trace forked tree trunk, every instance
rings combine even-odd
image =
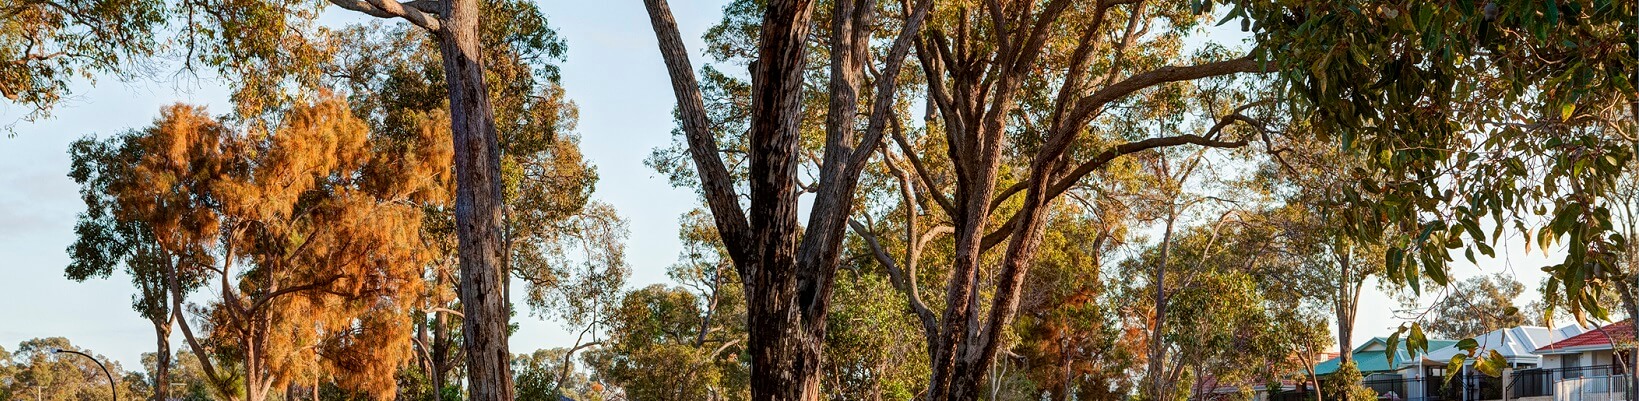
[[[857,97],[873,25],[874,1],[834,0],[832,49],[850,49],[833,54],[831,92],[834,97],[827,111],[826,147],[817,191],[805,229],[798,217],[798,170],[806,50],[815,0],[769,0],[760,30],[757,60],[752,63],[751,121],[749,133],[749,216],[741,206],[735,183],[721,159],[689,58],[666,0],[644,0],[678,101],[680,121],[702,186],[702,190],[724,244],[745,286],[748,321],[748,351],[752,358],[751,397],[758,401],[818,400],[822,350],[830,294],[859,176],[880,140],[891,115],[898,74],[884,74],[879,80],[864,134],[856,140]],[[899,71],[913,38],[932,6],[932,0],[920,0],[885,60],[883,71]]]
[[[511,401],[514,397],[507,340],[508,314],[499,262],[502,224],[502,204],[500,174],[500,153],[488,91],[485,82],[479,30],[481,17],[478,0],[444,0],[442,28],[435,33],[439,42],[449,97],[454,149],[454,160],[457,185],[455,215],[459,240],[459,261],[461,272],[460,296],[464,310],[462,338],[467,360],[468,399],[478,401]]]

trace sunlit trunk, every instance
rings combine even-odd
[[[458,237],[461,274],[460,295],[464,309],[463,344],[466,351],[469,399],[477,401],[511,401],[514,397],[507,334],[509,316],[502,286],[504,271],[499,262],[502,224],[502,203],[500,175],[500,153],[489,96],[485,82],[479,30],[481,16],[478,0],[443,0],[443,28],[436,33],[439,40],[450,104],[457,188],[455,213]]]

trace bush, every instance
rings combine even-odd
[[[1375,391],[1362,385],[1363,377],[1353,361],[1341,365],[1334,373],[1322,379],[1322,392],[1326,401],[1374,401],[1378,398]]]

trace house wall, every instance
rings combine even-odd
[[[1612,352],[1609,350],[1597,350],[1595,351],[1585,351],[1577,354],[1579,361],[1578,366],[1582,367],[1606,365],[1613,365]],[[1552,354],[1550,355],[1544,355],[1542,366],[1544,368],[1559,369],[1569,367],[1565,365],[1567,357],[1563,354]]]

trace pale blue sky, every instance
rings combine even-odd
[[[129,309],[132,289],[125,275],[79,283],[62,278],[76,213],[84,208],[68,176],[67,144],[85,134],[105,135],[149,124],[162,106],[178,101],[209,105],[214,113],[227,112],[226,95],[218,82],[178,78],[162,73],[163,81],[76,83],[76,98],[60,107],[52,119],[18,126],[15,138],[0,138],[0,346],[11,350],[21,341],[34,337],[65,336],[80,346],[111,357],[132,369],[155,346],[151,326]],[[596,196],[614,206],[631,223],[627,254],[633,273],[628,285],[634,287],[668,280],[664,271],[679,251],[676,221],[697,203],[692,191],[674,188],[641,162],[654,148],[669,145],[674,99],[640,0],[605,1],[540,0],[541,7],[569,46],[568,60],[562,64],[563,83],[579,108],[583,151],[601,172]],[[674,13],[699,67],[700,34],[719,19],[723,0],[674,0]],[[521,314],[521,329],[511,340],[514,353],[567,344],[575,340],[557,324]],[[1383,335],[1399,322],[1391,317],[1392,300],[1373,290],[1363,302],[1356,338]],[[1515,260],[1512,268],[1531,289],[1540,278],[1541,253]],[[0,121],[14,121],[19,111],[0,108]],[[1471,266],[1455,266],[1459,278],[1478,271]],[[1488,263],[1488,272],[1506,267]],[[1537,296],[1529,290],[1523,301]]]

